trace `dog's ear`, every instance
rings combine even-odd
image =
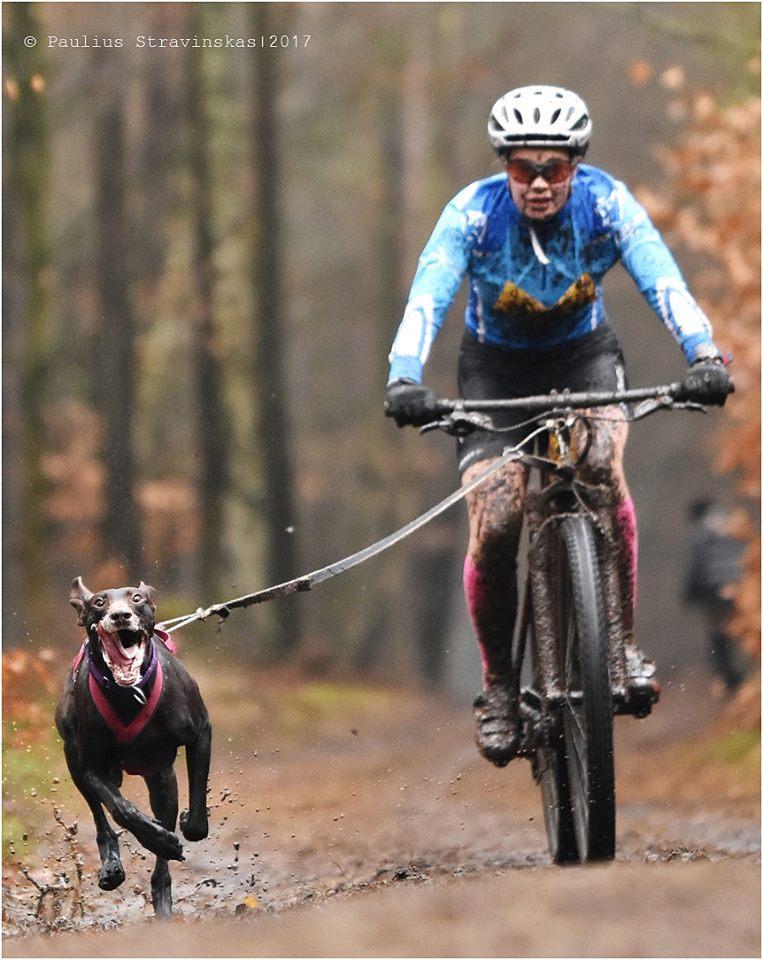
[[[144,593],[152,609],[156,610],[156,592],[155,588],[147,584],[141,580],[138,589],[140,592]]]
[[[78,614],[78,619],[77,621],[79,625],[84,625],[85,604],[92,598],[93,594],[84,584],[81,577],[78,576],[73,582],[70,592],[69,599],[69,603],[74,607]]]

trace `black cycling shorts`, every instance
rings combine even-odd
[[[466,330],[462,339],[458,363],[458,394],[465,399],[506,399],[548,394],[552,390],[591,391],[611,391],[626,389],[627,384],[622,353],[617,337],[608,325],[604,324],[588,334],[570,343],[547,349],[507,349],[479,342]],[[475,462],[500,456],[505,447],[512,445],[532,431],[536,423],[505,433],[475,431],[464,438],[458,438],[458,468],[462,472]],[[521,410],[497,411],[490,415],[498,428],[516,426],[529,418],[533,413]]]

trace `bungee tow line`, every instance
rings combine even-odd
[[[199,607],[195,612],[163,621],[156,626],[171,634],[197,621],[204,621],[211,616],[219,616],[224,621],[233,609],[243,608],[297,592],[309,591],[315,584],[322,583],[345,572],[388,549],[424,526],[447,510],[496,473],[508,463],[521,457],[523,453],[519,447],[509,447],[490,467],[468,484],[459,488],[437,504],[401,528],[382,539],[341,560],[300,577],[221,603],[204,608]]]
[[[541,425],[515,445],[505,448],[501,456],[470,483],[459,488],[427,511],[390,535],[341,560],[300,577],[206,608],[199,607],[195,612],[163,621],[156,625],[168,634],[214,615],[224,621],[233,609],[243,608],[297,592],[302,592],[343,573],[388,549],[421,528],[461,500],[510,462],[520,460],[524,455],[522,448],[547,429]],[[441,412],[455,415],[467,413],[476,407],[482,411],[520,407],[543,412],[518,425],[507,428],[491,428],[496,432],[508,432],[559,413],[559,405],[567,409],[572,405],[605,406],[615,403],[637,403],[631,414],[624,419],[628,422],[643,418],[660,409],[678,407],[705,412],[705,406],[691,401],[676,402],[682,383],[673,383],[660,387],[608,392],[575,393],[564,391],[547,396],[494,401],[441,401]],[[430,425],[423,428],[422,433],[434,427]]]

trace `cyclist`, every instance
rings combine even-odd
[[[744,542],[732,533],[730,513],[719,503],[709,498],[699,498],[690,504],[688,512],[689,529],[685,549],[683,600],[687,605],[694,606],[706,622],[707,628],[709,661],[715,674],[720,678],[728,695],[733,694],[744,681],[749,669],[746,659],[729,628],[736,606],[734,601],[728,594],[729,588],[741,580],[743,573]]]
[[[470,284],[458,365],[459,392],[466,399],[496,399],[548,393],[551,389],[614,390],[626,387],[621,349],[606,317],[600,284],[605,272],[621,260],[654,311],[677,340],[690,366],[683,384],[699,399],[720,405],[734,389],[707,319],[690,294],[674,260],[648,216],[622,182],[582,161],[593,130],[589,112],[581,97],[563,88],[539,85],[510,90],[495,103],[488,122],[488,137],[505,171],[467,186],[446,206],[420,258],[404,314],[392,346],[385,409],[398,425],[421,425],[435,418],[433,391],[422,384],[422,371],[433,341],[465,276]],[[464,565],[464,591],[483,664],[483,691],[475,701],[478,749],[488,760],[501,767],[515,755],[519,745],[518,706],[513,692],[510,647],[517,607],[516,568],[526,477],[525,467],[512,462],[468,496],[469,543]],[[636,589],[637,533],[635,512],[622,468],[627,426],[623,409],[611,406],[599,411],[583,479],[610,487],[614,522],[620,541],[630,685],[656,701],[659,691],[652,663],[643,657],[632,639]],[[479,431],[458,440],[458,463],[464,485],[477,476],[508,445],[504,434]],[[504,411],[493,418],[497,427],[516,427],[528,414]]]

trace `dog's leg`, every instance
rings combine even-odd
[[[65,758],[73,782],[87,802],[93,817],[96,829],[96,840],[101,861],[98,880],[99,887],[104,890],[113,890],[125,880],[125,872],[121,862],[117,835],[108,822],[100,801],[85,785],[80,770],[76,745],[68,740],[64,745]]]
[[[149,791],[151,809],[163,827],[170,831],[175,829],[178,811],[178,788],[174,769],[170,767],[158,773],[144,777]],[[156,917],[171,917],[172,911],[171,880],[168,861],[161,857],[157,857],[155,868],[151,877],[152,901]]]
[[[118,825],[130,831],[142,845],[160,858],[182,860],[182,846],[177,836],[146,816],[131,803],[123,797],[119,791],[109,784],[95,771],[89,770],[83,776],[84,783],[104,805]]]
[[[182,813],[180,817],[180,827],[185,838],[190,841],[197,841],[208,837],[207,787],[211,754],[211,744],[212,728],[208,722],[196,740],[185,746],[189,785],[189,810]]]

